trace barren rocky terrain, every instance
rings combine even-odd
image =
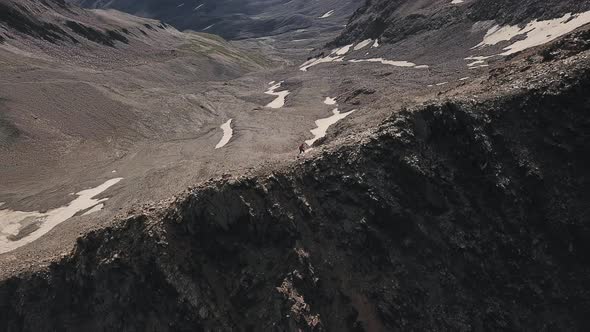
[[[262,34],[251,23],[257,9],[276,19],[288,6],[298,6],[312,17],[327,15],[326,8],[340,8],[332,1],[274,3],[267,10],[248,0],[238,9],[248,21],[234,21],[243,35],[221,33],[236,40],[225,40],[209,33],[185,31],[179,20],[167,23],[110,10],[90,10],[59,2],[0,1],[0,10],[0,279],[0,322],[9,331],[144,331],[245,330],[249,331],[538,330],[586,331],[589,325],[588,263],[585,254],[588,241],[589,134],[590,4],[586,1],[499,1],[473,0],[369,1],[350,17],[329,15],[330,23],[312,19],[308,28],[286,26]],[[141,14],[137,2],[83,3],[90,7],[115,7],[138,15],[165,18],[175,11],[144,2],[155,14]],[[306,141],[312,145],[300,156],[297,146]],[[207,11],[199,15],[211,20],[225,20]],[[221,4],[216,13],[229,14]]]

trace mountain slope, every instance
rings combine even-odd
[[[224,89],[224,82],[267,67],[272,63],[262,54],[241,49],[217,36],[203,33],[182,33],[170,26],[155,20],[141,18],[112,10],[86,10],[58,2],[16,1],[0,0],[0,9],[0,101],[0,206],[0,242],[9,243],[8,238],[19,238],[39,229],[43,219],[21,217],[21,213],[37,216],[70,203],[76,193],[116,178],[125,177],[136,185],[143,186],[142,181],[132,181],[134,177],[142,179],[171,163],[168,152],[173,148],[198,150],[202,145],[189,140],[196,137],[215,140],[215,130],[229,108],[216,108],[203,94],[208,89]],[[128,196],[120,201],[129,203],[141,197],[130,188]],[[161,175],[152,175],[173,187],[172,181],[165,181]],[[16,215],[17,223],[24,223],[15,228],[11,216]],[[76,227],[92,225],[96,223],[75,223]],[[176,157],[186,162],[192,158],[180,155]],[[109,212],[113,215],[120,209],[113,206]],[[143,191],[147,197],[153,195],[153,191]],[[232,97],[228,92],[224,100]]]
[[[205,31],[221,35],[226,38],[235,39],[273,35],[299,29],[309,28],[313,26],[328,26],[335,27],[349,16],[358,6],[356,1],[350,0],[343,1],[331,0],[246,0],[242,1],[220,0],[163,1],[151,0],[145,1],[127,0],[104,1],[100,0],[80,0],[75,2],[87,8],[111,8],[141,16],[157,18],[170,24],[181,30],[189,29],[199,31]]]
[[[479,101],[455,101],[425,106],[395,114],[369,133],[347,138],[342,146],[329,148],[316,158],[273,172],[203,184],[179,198],[167,209],[129,217],[119,226],[95,232],[80,240],[74,255],[51,267],[48,272],[11,278],[1,283],[1,319],[10,330],[116,330],[220,330],[347,331],[436,330],[468,331],[483,328],[498,330],[587,330],[590,298],[587,287],[590,266],[586,254],[590,233],[587,216],[589,168],[587,131],[590,126],[586,112],[590,82],[588,56],[568,65],[558,62],[569,75],[567,81],[547,85],[543,75],[536,76],[527,89]],[[39,288],[45,290],[41,302],[38,296]]]
[[[446,37],[452,37],[453,27],[480,22],[492,22],[499,25],[516,25],[536,19],[545,20],[557,18],[569,13],[580,13],[590,10],[590,5],[587,1],[529,0],[516,2],[509,0],[467,0],[456,3],[448,0],[422,0],[418,1],[396,0],[369,0],[355,12],[349,23],[335,43],[343,45],[353,41],[360,41],[367,38],[378,39],[384,43],[393,43],[417,35],[439,30],[439,35]]]
[[[21,140],[8,146],[2,141],[2,147],[18,148],[15,143],[35,143],[32,141],[53,141],[66,143],[80,139],[94,141],[117,137],[124,129],[129,140],[143,139],[147,137],[170,136],[170,127],[179,133],[195,123],[168,117],[168,110],[152,108],[148,101],[161,104],[170,98],[164,90],[172,90],[183,85],[209,81],[220,81],[235,78],[248,72],[263,68],[270,63],[259,55],[242,51],[216,36],[205,34],[186,34],[158,21],[136,17],[116,11],[89,11],[55,2],[42,3],[31,1],[14,2],[2,0],[0,11],[0,21],[5,39],[0,48],[2,62],[3,92],[3,120],[17,125]],[[164,120],[170,122],[163,128],[158,128],[153,124]],[[202,112],[195,112],[191,117],[204,119]],[[22,68],[31,68],[25,74],[21,74]],[[96,124],[107,124],[102,127],[91,127]]]

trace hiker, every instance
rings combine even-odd
[[[305,143],[302,143],[299,147],[299,154],[300,156],[303,152],[304,154],[306,150],[305,147]]]

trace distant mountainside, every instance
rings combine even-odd
[[[166,22],[181,30],[187,29],[214,33],[230,39],[236,39],[277,34],[297,29],[308,28],[314,25],[328,25],[341,24],[362,2],[351,0],[256,0],[233,1],[229,0],[176,0],[170,1],[148,0],[70,0],[86,8],[112,8],[143,17],[155,18]]]
[[[566,0],[527,0],[523,1],[503,0],[421,0],[417,1],[399,0],[372,0],[366,2],[352,16],[349,23],[334,44],[344,44],[369,38],[378,39],[385,43],[392,43],[403,39],[407,36],[446,28],[460,24],[479,22],[492,21],[500,25],[515,25],[535,19],[544,20],[563,16],[568,13],[578,13],[590,10],[590,1]]]

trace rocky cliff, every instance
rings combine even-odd
[[[590,268],[589,251],[590,149],[588,116],[590,80],[587,62],[558,82],[540,84],[479,100],[452,100],[420,106],[393,114],[373,131],[346,138],[341,145],[326,149],[318,158],[301,161],[294,166],[251,176],[209,182],[192,189],[166,208],[153,208],[127,218],[119,226],[93,232],[79,240],[75,252],[47,270],[14,277],[0,283],[0,320],[7,331],[184,331],[207,330],[281,331],[504,330],[586,330],[590,325]]]

